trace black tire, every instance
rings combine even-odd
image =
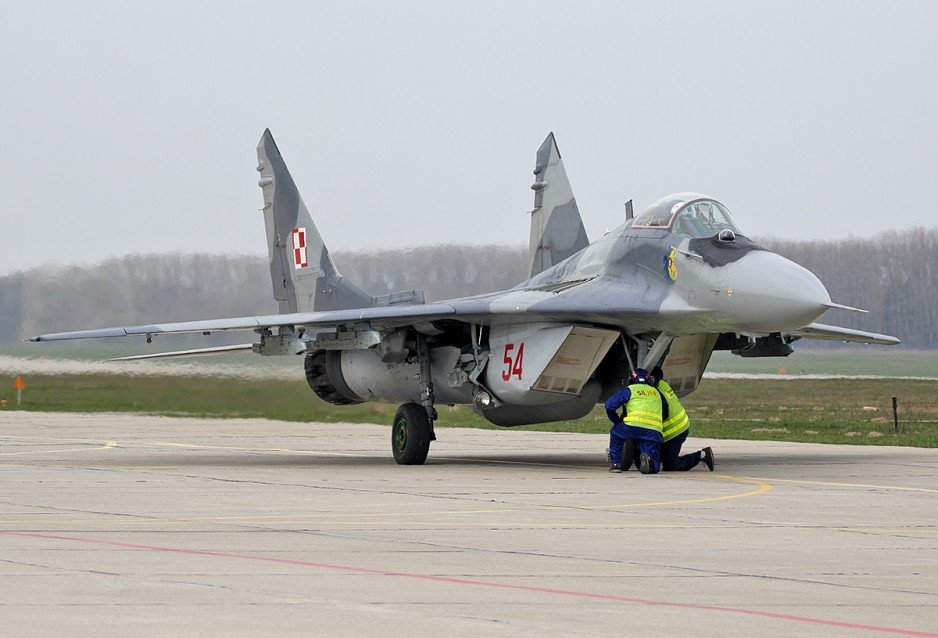
[[[424,463],[428,455],[433,430],[431,422],[424,407],[413,402],[401,405],[398,409],[392,422],[391,445],[395,461],[399,464],[406,465],[419,465]]]

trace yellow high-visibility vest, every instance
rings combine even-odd
[[[668,441],[689,428],[689,418],[685,410],[681,404],[676,394],[667,382],[661,380],[658,384],[658,389],[665,398],[668,404],[669,414],[668,419],[663,422],[662,433],[665,441]]]
[[[631,396],[626,405],[626,414],[623,421],[628,425],[650,429],[662,433],[662,413],[661,396],[655,388],[645,384],[636,383],[629,386]]]

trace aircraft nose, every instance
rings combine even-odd
[[[826,311],[831,300],[828,291],[815,275],[801,266],[777,254],[767,251],[754,251],[737,262],[736,267],[729,276],[727,292],[734,317],[741,328],[758,332],[775,332],[800,328],[814,321]]]

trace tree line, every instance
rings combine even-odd
[[[905,347],[920,349],[938,349],[938,251],[938,228],[915,228],[901,232],[891,231],[874,238],[850,238],[830,241],[779,239],[762,239],[762,245],[806,267],[819,277],[835,302],[868,310],[869,315],[840,310],[829,310],[818,322],[898,336]]]
[[[175,254],[135,255],[111,259],[95,265],[36,268],[0,277],[0,342],[12,342],[30,335],[83,328],[274,313],[278,310],[272,299],[267,259],[259,255]],[[820,322],[899,336],[906,348],[938,349],[938,228],[916,230],[887,233],[878,237],[829,241],[762,238],[758,243],[808,268],[824,282],[833,301],[870,310],[866,315],[831,309]],[[478,245],[449,245],[364,252],[337,252],[332,255],[341,273],[374,295],[422,287],[428,301],[506,289],[525,279],[526,246]]]

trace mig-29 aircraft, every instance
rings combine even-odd
[[[373,401],[401,403],[392,423],[391,442],[395,460],[401,464],[423,464],[434,436],[435,404],[467,405],[494,424],[508,426],[581,418],[623,386],[633,369],[660,366],[679,396],[695,390],[714,350],[730,350],[743,357],[788,356],[797,339],[822,339],[883,344],[899,344],[895,337],[814,323],[828,308],[857,309],[832,302],[823,284],[807,269],[761,247],[743,235],[725,206],[704,194],[680,193],[662,198],[636,216],[627,203],[625,223],[589,244],[553,133],[537,151],[528,263],[529,279],[506,291],[428,303],[419,289],[373,297],[339,274],[268,129],[256,149],[273,291],[281,314],[98,329],[35,336],[31,342],[139,335],[151,340],[156,334],[254,330],[259,343],[167,353],[171,357],[248,348],[261,355],[304,354],[307,383],[320,398],[337,406]]]

